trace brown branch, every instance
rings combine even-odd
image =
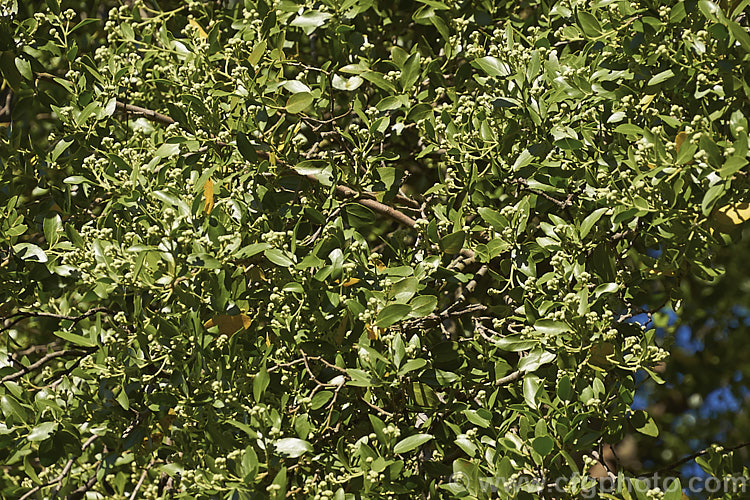
[[[517,380],[520,379],[523,374],[523,372],[517,370],[495,381],[495,385],[499,386],[508,384]]]
[[[342,195],[355,198],[355,202],[367,207],[378,213],[386,216],[407,227],[414,228],[415,224],[415,220],[403,213],[387,205],[372,199],[364,197],[363,194],[343,185],[336,185],[335,190]],[[124,103],[117,100],[116,106],[119,111],[129,112],[140,115],[148,119],[158,123],[169,125],[177,123],[174,119],[168,116],[149,109]],[[469,258],[474,257],[474,252],[468,249],[462,249],[460,255]],[[55,81],[55,76],[40,72],[37,76],[44,79]],[[257,151],[258,155],[268,158],[268,152]],[[319,182],[313,175],[307,175],[306,177],[317,183]],[[283,160],[277,158],[277,163],[288,166]],[[409,201],[408,204],[412,206],[416,206],[415,202]]]
[[[166,125],[169,125],[177,123],[174,119],[168,116],[143,107],[124,103],[118,100],[116,103],[116,108],[118,111],[142,116],[152,121]]]
[[[485,311],[487,310],[487,306],[480,304],[471,304],[460,310],[452,311],[453,305],[440,313],[432,313],[429,315],[424,317],[406,321],[404,323],[405,328],[413,328],[425,322],[437,322],[445,319],[462,316],[468,314]]]
[[[368,406],[382,415],[383,415],[387,417],[393,417],[394,414],[387,411],[383,409],[378,406],[371,403],[363,396],[360,399]]]
[[[33,345],[25,349],[17,351],[11,353],[11,358],[14,361],[18,361],[24,356],[31,354],[35,354],[39,353],[46,352],[51,348],[60,347],[62,343],[60,338],[49,344]]]
[[[153,466],[157,459],[152,459],[148,465],[144,469],[142,473],[129,498],[129,500],[136,500],[137,496],[139,490],[143,484],[147,476],[149,469]]]
[[[4,320],[9,320],[16,317],[9,325],[0,329],[0,333],[8,330],[16,324],[24,319],[32,317],[52,318],[55,319],[71,321],[75,324],[83,320],[100,312],[105,312],[109,314],[114,314],[107,307],[98,307],[87,311],[78,316],[63,315],[59,314],[42,312],[36,312],[24,311],[15,313],[1,319]]]
[[[515,178],[510,182],[520,185],[522,190],[541,196],[551,202],[555,204],[559,207],[563,209],[568,206],[572,205],[572,201],[573,195],[569,195],[565,201],[562,201],[555,198],[540,190],[532,188],[528,185],[528,180],[521,178]]]
[[[86,483],[85,483],[80,487],[69,494],[67,498],[71,500],[78,500],[84,497],[87,491],[91,489],[97,481],[97,475],[102,463],[100,459],[96,464],[96,468],[93,474]]]
[[[25,500],[30,497],[43,488],[50,486],[56,483],[58,484],[57,488],[50,497],[53,499],[55,498],[62,482],[70,471],[75,460],[74,458],[70,458],[59,475],[55,478],[41,485],[36,486],[24,494],[19,500]],[[93,443],[100,436],[92,435],[83,444],[81,450],[83,451]]]
[[[410,217],[387,205],[369,198],[347,186],[340,185],[336,185],[335,190],[342,195],[355,198],[354,201],[394,220],[405,226],[412,228],[415,226],[416,221]],[[127,104],[117,101],[117,109],[123,111],[139,114],[150,120],[160,123],[169,125],[177,122],[170,117],[146,108]],[[257,151],[257,155],[268,158],[269,154],[263,151]],[[319,182],[315,176],[311,175],[306,175],[305,177],[317,183]],[[277,158],[277,163],[288,166],[283,160]],[[414,206],[417,202],[409,201],[410,205]]]
[[[94,350],[94,348],[90,348],[86,350],[71,349],[53,352],[46,355],[30,365],[24,367],[20,370],[4,377],[0,381],[2,383],[15,380],[45,365],[56,358],[69,355],[76,355],[81,356],[89,354]]]

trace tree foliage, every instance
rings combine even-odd
[[[714,280],[722,271],[715,258],[746,219],[750,34],[747,30],[747,2],[512,1],[369,0],[173,2],[138,0],[114,7],[105,2],[5,2],[0,28],[7,133],[0,141],[2,157],[0,279],[4,364],[0,371],[2,490],[7,497],[103,495],[112,498],[414,498],[418,496],[489,498],[482,479],[495,478],[502,498],[538,498],[546,483],[566,479],[554,498],[576,498],[594,483],[586,474],[603,446],[636,432],[655,437],[659,429],[646,411],[631,411],[638,370],[658,381],[669,343],[629,319],[645,309],[680,308],[689,280]],[[711,474],[748,474],[737,457],[712,451]],[[663,498],[680,499],[679,485]]]

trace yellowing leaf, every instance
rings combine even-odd
[[[344,341],[345,335],[348,330],[348,314],[345,314],[338,326],[334,335],[334,340],[338,346]]]
[[[683,144],[687,138],[687,134],[685,131],[681,131],[676,135],[675,140],[675,149],[678,153],[680,149]]]
[[[640,104],[642,110],[644,110],[649,107],[649,106],[656,96],[656,94],[651,94],[653,95],[647,95],[642,98],[639,104]]]
[[[192,18],[189,19],[189,24],[194,27],[195,27],[197,32],[200,37],[205,39],[208,38],[208,34],[196,20]]]
[[[205,181],[204,187],[205,209],[206,214],[210,214],[214,206],[214,192],[213,183],[210,178]]]
[[[248,268],[246,272],[251,281],[266,281],[266,278],[264,272],[260,267],[253,265]]]
[[[589,361],[590,364],[598,367],[605,368],[613,363],[607,358],[614,353],[614,348],[611,342],[600,342],[591,346]]]
[[[709,219],[709,226],[713,229],[724,233],[728,233],[736,229],[745,222],[750,220],[750,203],[746,202],[738,202],[723,206],[714,210]]]
[[[379,337],[385,330],[376,326],[369,324],[365,324],[365,328],[367,332],[369,340],[375,340],[379,338]]]
[[[153,452],[162,443],[164,436],[162,433],[157,431],[146,437],[143,440],[140,451],[143,454]]]
[[[342,286],[345,287],[350,287],[360,282],[361,280],[358,278],[351,277],[346,281],[345,281]]]
[[[163,433],[168,435],[173,421],[175,420],[176,416],[174,409],[170,408],[167,413],[163,416],[159,418],[159,424],[161,428]]]
[[[218,326],[219,333],[225,335],[231,335],[241,330],[247,329],[252,324],[252,318],[244,314],[239,314],[235,315],[220,315],[210,319],[204,323],[205,328],[210,328],[214,326]]]

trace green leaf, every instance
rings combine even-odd
[[[127,22],[118,23],[124,38],[129,41],[135,40],[135,34],[131,25]]]
[[[725,188],[724,183],[720,183],[711,187],[706,193],[703,198],[701,205],[702,212],[706,216],[710,215],[716,202],[725,192]]]
[[[403,376],[408,373],[412,371],[420,369],[427,365],[427,361],[422,358],[417,358],[415,359],[411,359],[405,362],[401,367],[398,372],[399,376]]]
[[[560,149],[567,150],[572,150],[581,149],[584,145],[582,141],[569,137],[564,137],[554,142],[555,146],[559,147]]]
[[[263,366],[253,379],[253,396],[256,402],[260,402],[262,396],[269,384],[270,378],[265,366]]]
[[[246,259],[258,254],[268,249],[272,248],[270,244],[264,242],[251,244],[239,250],[234,256],[238,259]]]
[[[43,263],[48,261],[46,253],[38,246],[34,244],[26,242],[14,244],[13,249],[14,253],[16,253],[18,257],[25,261],[30,261]]]
[[[466,235],[465,231],[458,231],[444,237],[440,239],[439,244],[441,250],[445,253],[451,255],[458,254],[463,248],[464,243]]]
[[[248,61],[251,66],[256,67],[260,61],[266,50],[267,46],[267,40],[263,39],[255,45],[249,57]]]
[[[384,432],[385,427],[385,423],[378,417],[372,414],[369,414],[368,417],[371,423],[374,432],[381,443],[386,444],[388,440]]]
[[[176,144],[170,143],[164,143],[157,149],[155,153],[155,157],[160,158],[165,158],[174,156],[180,153],[180,145],[175,143]]]
[[[577,17],[584,34],[590,37],[594,38],[598,37],[602,35],[602,29],[600,24],[598,20],[594,15],[589,12],[585,10],[578,10]]]
[[[515,352],[527,350],[537,345],[537,341],[522,338],[520,335],[510,335],[493,339],[493,344],[500,348],[502,350],[510,352]]]
[[[129,411],[130,405],[129,399],[123,387],[116,396],[116,400],[125,411]]]
[[[418,318],[427,316],[433,312],[437,306],[438,298],[433,295],[423,295],[415,297],[410,303],[411,309],[409,316],[412,318]]]
[[[536,396],[541,386],[541,380],[538,376],[531,374],[527,374],[523,380],[523,393],[526,404],[533,409],[537,408],[539,404]]]
[[[405,62],[400,79],[403,90],[406,91],[410,90],[419,77],[420,75],[420,56],[419,52],[414,52]]]
[[[73,140],[67,140],[63,139],[58,142],[53,149],[50,154],[50,160],[54,162],[58,159],[61,155],[73,142]]]
[[[277,441],[276,441],[274,445],[276,453],[291,458],[297,458],[309,452],[313,451],[313,446],[307,441],[297,438],[283,438]]]
[[[360,75],[365,79],[369,81],[378,87],[392,94],[396,94],[396,89],[392,83],[384,78],[382,74],[374,71],[365,71]]]
[[[531,163],[534,159],[533,155],[528,149],[524,149],[519,155],[513,165],[512,168],[513,171],[516,171]]]
[[[478,211],[482,219],[491,225],[496,231],[501,232],[504,228],[508,226],[508,222],[505,217],[496,211],[486,207],[481,207]]]
[[[237,137],[236,141],[237,147],[240,153],[245,160],[252,163],[256,163],[258,161],[258,157],[257,153],[255,149],[248,139],[245,133],[241,131],[237,133]]]
[[[557,385],[557,396],[563,401],[568,401],[571,399],[572,391],[572,387],[570,379],[568,375],[565,375],[559,379]]]
[[[648,81],[647,85],[656,85],[665,81],[670,78],[676,74],[670,69],[667,70],[663,71],[654,76]]]
[[[587,236],[590,231],[603,215],[607,212],[608,208],[604,207],[595,210],[587,216],[582,221],[579,233],[582,240]]]
[[[272,484],[276,486],[276,488],[272,490],[270,496],[269,495],[270,500],[280,500],[286,498],[287,490],[287,467],[281,467],[281,468],[274,478]]]
[[[82,336],[71,332],[63,331],[54,331],[54,335],[58,337],[68,341],[76,345],[79,345],[85,347],[92,347],[96,346],[96,342],[87,337]]]
[[[0,397],[0,410],[2,410],[4,416],[8,419],[12,418],[18,422],[23,423],[27,417],[27,413],[23,406],[14,398],[7,394]]]
[[[669,485],[664,493],[663,500],[681,500],[683,497],[681,484],[679,478],[674,478]]]
[[[301,92],[292,95],[287,101],[285,108],[288,113],[297,114],[301,112],[311,105],[313,101],[313,95],[309,92]]]
[[[467,409],[462,412],[469,422],[482,428],[489,428],[491,424],[492,414],[486,410],[475,410]]]
[[[396,444],[393,449],[394,453],[399,454],[405,453],[411,451],[433,439],[435,437],[430,434],[417,434],[410,436],[403,439]]]
[[[347,91],[353,91],[360,87],[364,81],[361,77],[357,76],[356,75],[346,79],[341,77],[337,74],[335,74],[332,80],[332,84],[335,89]]]
[[[33,442],[42,441],[48,438],[51,434],[57,430],[58,426],[58,422],[44,422],[34,427],[31,431],[27,436],[28,440]]]
[[[21,75],[26,79],[30,81],[34,79],[33,73],[30,62],[25,59],[16,56],[15,63],[16,67]]]
[[[45,218],[43,224],[43,230],[47,243],[50,248],[54,247],[58,240],[62,230],[62,222],[59,214],[55,214]]]
[[[659,430],[655,422],[652,417],[642,410],[637,410],[631,417],[630,422],[637,431],[645,435],[652,437],[657,437],[659,433]]]
[[[316,160],[305,160],[294,166],[294,170],[301,175],[306,176],[311,176],[315,178],[315,180],[325,186],[333,186],[332,166],[329,163]]]
[[[328,19],[332,17],[332,14],[321,12],[314,10],[309,10],[298,16],[289,24],[292,26],[301,27],[305,33],[309,35],[316,29],[325,25]]]
[[[548,455],[552,451],[554,447],[554,441],[551,437],[547,436],[542,436],[536,437],[532,440],[532,447],[537,453],[543,457]]]
[[[739,42],[741,46],[746,52],[750,52],[750,36],[745,28],[738,24],[737,22],[729,20],[727,23],[729,30],[734,38]]]
[[[564,322],[544,319],[538,321],[534,323],[534,329],[542,333],[550,335],[554,335],[571,331],[570,326]]]
[[[377,316],[376,325],[381,328],[386,328],[408,317],[408,316],[412,309],[410,305],[404,304],[391,304],[382,309]]]
[[[486,56],[481,58],[475,59],[471,65],[482,70],[488,75],[496,77],[501,76],[509,76],[511,72],[507,64],[492,56]]]
[[[550,352],[539,349],[535,349],[526,356],[522,357],[519,361],[517,368],[523,372],[533,372],[543,365],[552,362],[556,357],[556,355]]]
[[[333,392],[328,390],[323,390],[318,392],[314,395],[310,404],[310,408],[314,411],[326,405],[330,400],[333,396]]]
[[[389,291],[389,297],[398,303],[407,303],[415,294],[419,283],[417,279],[413,277],[407,277],[400,280],[394,284]]]
[[[241,468],[243,476],[254,476],[257,471],[259,463],[257,455],[252,445],[249,445],[246,449],[243,455],[241,463]]]
[[[269,248],[263,251],[265,257],[271,262],[279,266],[286,267],[290,267],[294,265],[294,261],[285,254],[282,250],[275,248]]]

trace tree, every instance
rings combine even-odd
[[[417,3],[373,0],[165,2],[137,0],[113,7],[107,1],[5,3],[0,35],[8,133],[0,140],[2,168],[0,254],[4,355],[0,401],[4,496],[16,498],[105,496],[113,498],[391,498],[440,497],[501,498],[578,498],[598,483],[586,474],[606,447],[635,432],[654,437],[659,429],[648,412],[631,410],[638,371],[657,381],[670,343],[629,318],[671,306],[676,312],[690,281],[720,276],[716,256],[747,218],[747,110],[750,39],[745,2],[531,2],[421,0]],[[710,452],[712,474],[748,475],[740,447],[730,453]],[[621,485],[642,486],[633,472],[614,465]],[[654,498],[658,492],[624,491],[606,498]],[[663,498],[681,498],[680,483],[673,482]]]

